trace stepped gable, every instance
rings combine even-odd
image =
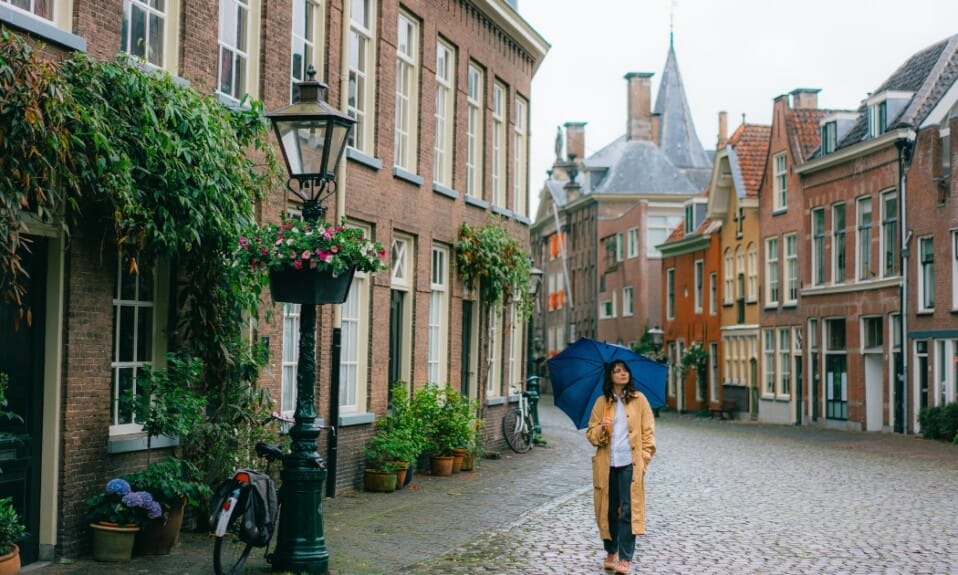
[[[914,54],[878,87],[872,94],[879,94],[886,91],[902,91],[915,93],[912,100],[897,118],[888,118],[887,126],[889,130],[904,127],[915,127],[919,124],[958,77],[958,34],[936,43]],[[839,144],[838,149],[856,144],[866,139],[868,134],[868,126],[867,105],[863,102],[857,110],[858,116],[855,124]]]

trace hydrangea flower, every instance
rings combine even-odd
[[[131,487],[128,482],[121,478],[116,478],[108,481],[106,488],[106,492],[110,494],[115,494],[121,496],[125,496],[131,492]]]

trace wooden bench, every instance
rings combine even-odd
[[[724,399],[721,403],[719,407],[710,407],[709,411],[711,417],[719,416],[723,421],[725,418],[726,413],[729,420],[734,420],[734,413],[736,409],[737,402],[733,399]]]

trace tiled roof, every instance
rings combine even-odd
[[[666,63],[661,78],[655,104],[654,112],[660,115],[659,145],[671,162],[678,168],[711,168],[711,161],[697,136],[673,46],[670,45]]]
[[[958,34],[932,45],[914,54],[878,87],[871,93],[878,94],[887,91],[902,91],[915,93],[910,103],[897,118],[888,118],[888,129],[903,127],[915,127],[919,124],[958,77]],[[853,145],[865,139],[868,133],[868,122],[866,106],[864,102],[857,110],[859,116],[855,124],[839,144],[838,149]]]
[[[744,188],[745,195],[749,197],[757,197],[765,168],[771,132],[771,127],[766,125],[750,124],[741,124],[727,141],[726,146],[734,150],[734,155],[736,159]]]
[[[819,148],[821,137],[819,122],[829,112],[819,109],[803,108],[801,109],[790,109],[786,117],[786,132],[795,162],[805,162]]]

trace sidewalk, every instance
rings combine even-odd
[[[508,526],[531,512],[556,500],[580,491],[589,485],[591,448],[565,415],[552,405],[551,396],[540,403],[540,421],[548,444],[519,455],[508,450],[501,452],[501,459],[481,459],[476,471],[442,478],[416,473],[410,486],[392,493],[348,492],[324,501],[324,525],[331,575],[378,575],[400,571],[409,566],[436,557],[469,541],[481,534]],[[169,556],[135,557],[131,563],[118,564],[98,563],[87,557],[69,558],[59,563],[27,566],[23,572],[33,575],[75,575],[93,573],[97,575],[204,575],[212,573],[212,540],[208,535],[182,532],[178,544]],[[262,551],[253,549],[245,573],[258,574],[271,572]]]

